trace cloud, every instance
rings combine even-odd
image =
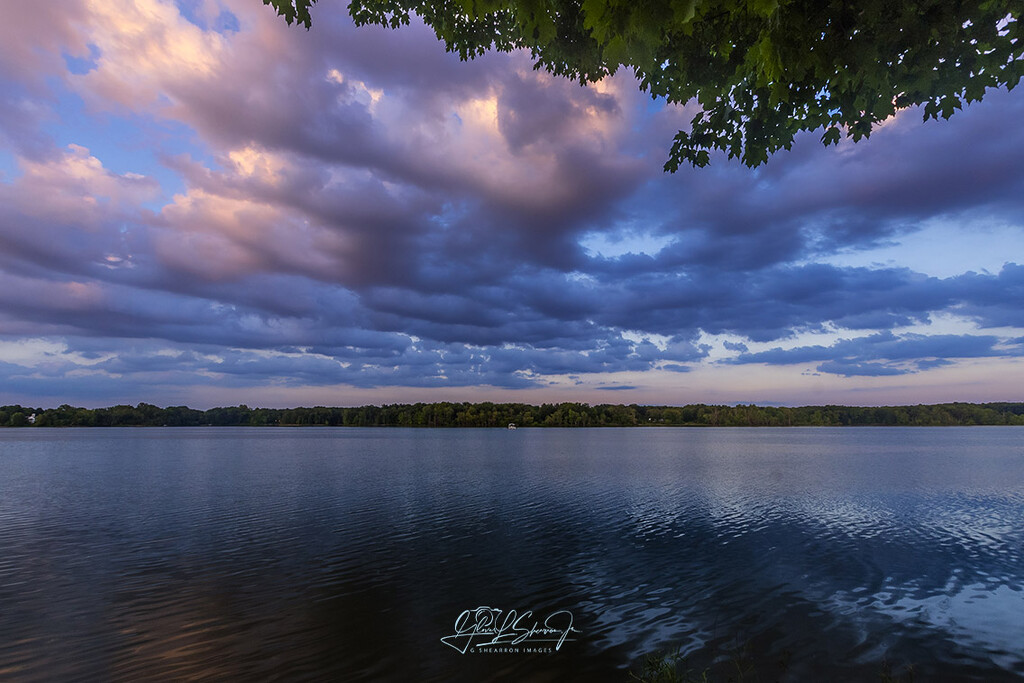
[[[823,363],[816,368],[818,372],[851,377],[859,376],[868,377],[875,377],[899,375],[907,374],[910,370],[891,366],[879,363],[859,363],[840,360]]]
[[[785,349],[778,347],[764,351],[743,353],[724,362],[732,364],[744,364],[761,363],[786,365],[822,361],[816,368],[818,372],[846,376],[879,376],[907,374],[949,365],[953,359],[998,357],[1019,355],[1022,349],[1019,344],[991,335],[966,334],[962,335],[939,334],[929,335],[914,334],[896,335],[891,332],[881,332],[863,337],[840,340],[830,346],[818,345]]]
[[[810,135],[757,171],[719,158],[709,168],[666,175],[660,169],[673,134],[692,116],[692,108],[652,105],[626,73],[587,88],[533,70],[526,54],[491,54],[466,64],[442,49],[431,30],[417,23],[397,31],[353,27],[339,2],[324,2],[312,32],[289,28],[267,8],[247,0],[52,3],[31,12],[14,10],[0,34],[0,139],[19,170],[0,184],[0,338],[44,338],[100,357],[10,374],[11,385],[29,393],[64,380],[112,396],[116,382],[176,386],[214,382],[228,386],[473,387],[537,388],[570,375],[595,388],[608,373],[681,373],[722,364],[811,365],[819,372],[845,378],[919,374],[969,358],[1019,358],[1024,266],[1008,261],[997,273],[979,271],[964,253],[964,272],[940,279],[902,267],[849,267],[821,261],[830,256],[896,242],[933,220],[995,222],[1019,228],[1024,191],[1022,93],[993,93],[947,122],[918,123],[919,111],[905,111],[863,143],[823,149]],[[152,159],[100,133],[112,123],[153,133]],[[972,334],[941,334],[928,327],[939,313],[974,324]],[[795,337],[837,330],[846,340],[790,348]],[[624,241],[649,245],[608,257],[584,245]],[[708,335],[726,336],[720,361],[701,340]],[[71,100],[84,120],[66,121]],[[606,390],[643,385],[635,376]]]

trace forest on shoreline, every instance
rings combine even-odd
[[[504,428],[511,423],[521,427],[739,426],[943,426],[970,425],[1024,425],[1024,403],[954,403],[880,407],[822,406],[780,407],[749,405],[715,405],[657,406],[610,404],[563,403],[535,405],[520,403],[464,403],[444,402],[351,407],[251,408],[245,405],[198,410],[182,406],[160,407],[144,403],[92,409],[64,405],[50,409],[14,405],[0,406],[0,427],[233,426],[314,426],[460,428]]]

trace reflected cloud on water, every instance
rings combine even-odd
[[[0,434],[0,644],[0,671],[27,681],[49,678],[342,677],[348,680],[587,680],[621,677],[647,653],[676,647],[699,669],[741,650],[767,674],[787,680],[876,677],[882,660],[913,663],[918,674],[1012,681],[1024,672],[1024,430],[976,429],[807,429],[483,430],[83,430]],[[461,612],[481,606],[537,614],[569,610],[580,635],[555,654],[461,654],[442,644]]]

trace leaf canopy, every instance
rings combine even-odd
[[[665,169],[674,172],[684,163],[705,167],[715,149],[752,167],[765,163],[773,152],[790,148],[797,132],[821,130],[823,144],[836,144],[844,135],[856,141],[869,136],[875,126],[903,108],[924,104],[924,119],[948,118],[967,103],[981,100],[988,88],[1015,88],[1024,73],[1024,43],[1020,21],[1024,0],[656,0],[352,0],[347,9],[358,25],[374,24],[394,28],[409,24],[412,15],[420,16],[449,50],[468,60],[490,51],[530,50],[537,68],[584,83],[595,82],[626,67],[634,72],[642,89],[675,104],[695,100],[701,105],[688,130],[676,134]],[[311,0],[264,0],[289,22],[311,27]]]

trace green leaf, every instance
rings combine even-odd
[[[627,63],[629,52],[626,42],[621,36],[614,36],[607,44],[604,49],[604,62],[611,67]]]
[[[679,26],[687,24],[693,19],[696,13],[696,0],[681,0],[673,3],[673,22]]]
[[[763,16],[770,16],[776,12],[779,6],[778,0],[750,0],[749,4],[752,11]]]

